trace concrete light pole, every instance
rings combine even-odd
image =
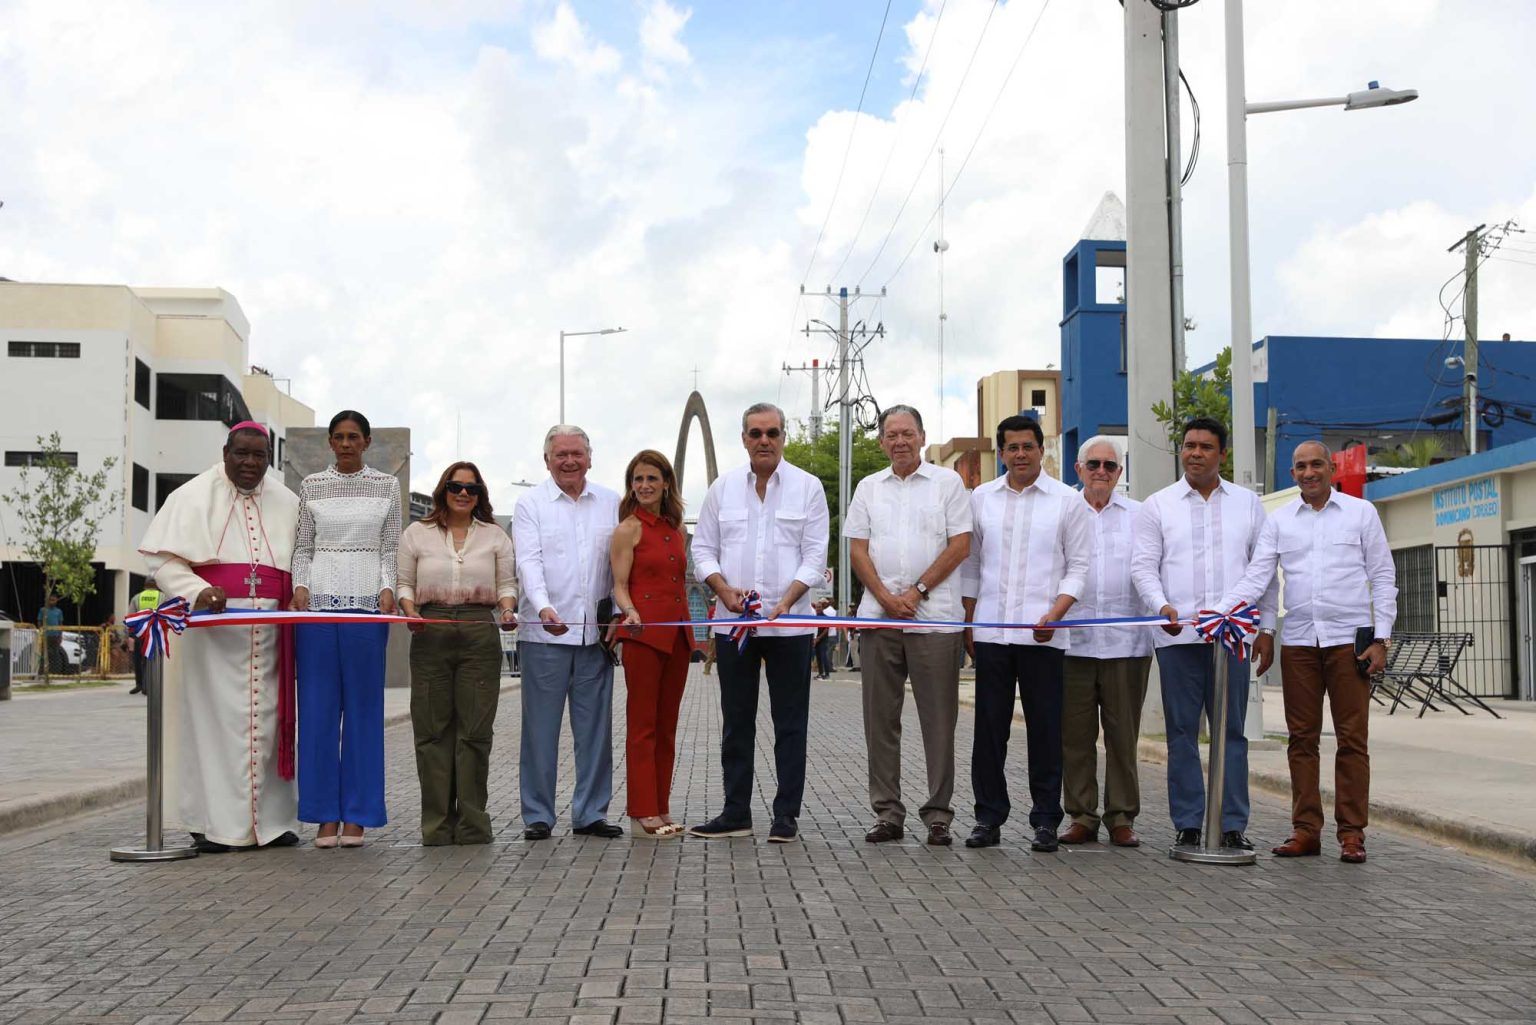
[[[565,424],[565,340],[569,337],[574,337],[623,333],[627,330],[622,327],[616,327],[590,331],[577,331],[573,332],[561,330],[559,334],[559,357],[560,361],[559,384],[559,423]]]

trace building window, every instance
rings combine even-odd
[[[147,410],[151,409],[151,399],[152,377],[151,371],[143,361],[135,359],[135,375],[134,396],[137,403]]]
[[[131,490],[133,507],[142,511],[149,511],[149,474],[147,469],[135,463],[132,467],[132,481]]]
[[[170,494],[179,487],[194,478],[194,474],[156,474],[155,483],[156,498],[155,511],[158,512]]]
[[[170,420],[219,421],[230,427],[239,422],[250,418],[246,405],[238,390],[229,380],[217,374],[179,374],[159,373],[157,377],[155,410],[157,419]]]
[[[81,358],[81,344],[73,342],[10,341],[8,345],[8,356],[19,358]]]
[[[271,455],[274,460],[274,468],[279,469],[284,469],[285,445],[285,437],[279,436],[276,441],[276,445],[271,447]]]
[[[27,467],[42,466],[49,454],[41,451],[6,451],[4,459],[6,467]],[[78,466],[78,452],[61,451],[55,454],[67,465],[73,467]]]
[[[1047,394],[1045,389],[1032,389],[1031,394],[1031,406],[1038,408],[1044,408],[1046,404],[1046,398]]]

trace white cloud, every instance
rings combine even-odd
[[[693,13],[691,9],[681,10],[664,0],[654,0],[647,7],[640,27],[640,40],[643,57],[658,73],[662,73],[666,65],[686,66],[692,62],[692,56],[679,37]]]
[[[619,52],[608,44],[591,40],[587,29],[568,2],[561,0],[551,19],[535,27],[532,36],[535,53],[544,59],[564,63],[583,72],[601,74],[617,71],[623,61]]]

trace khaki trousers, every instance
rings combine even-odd
[[[1101,822],[1097,776],[1097,741],[1102,720],[1105,752],[1105,778],[1102,822],[1110,829],[1132,825],[1140,810],[1137,747],[1151,661],[1150,656],[1100,659],[1069,656],[1065,658],[1063,720],[1063,807],[1073,822],[1097,832]]]
[[[1369,684],[1356,670],[1352,644],[1324,647],[1281,646],[1282,687],[1289,738],[1287,754],[1292,783],[1294,832],[1299,836],[1318,838],[1325,823],[1319,787],[1320,757],[1319,748],[1324,694],[1328,698],[1337,741],[1335,772],[1335,819],[1338,839],[1360,838],[1367,824],[1370,768],[1368,750]]]
[[[425,618],[458,620],[455,624],[428,625],[411,637],[411,712],[417,768],[421,792],[421,831],[425,845],[480,844],[492,841],[492,825],[486,809],[489,765],[494,721],[499,700],[501,651],[492,609],[487,606],[452,606],[428,604],[419,609]]]
[[[907,680],[911,678],[926,760],[928,796],[918,813],[925,824],[951,823],[955,815],[951,804],[955,775],[955,732],[958,714],[959,652],[964,649],[962,633],[909,633],[895,629],[862,630],[859,638],[864,722],[868,757],[871,807],[878,819],[902,826],[906,815],[900,783],[902,714]]]

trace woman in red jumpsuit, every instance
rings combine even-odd
[[[643,623],[688,620],[686,539],[682,522],[683,506],[672,466],[662,453],[644,449],[630,461],[611,548],[615,600],[623,618],[619,622],[627,700],[627,802],[633,836],[657,839],[680,839],[685,829],[670,819],[669,800],[674,767],[677,720],[693,648],[693,631],[687,627],[646,627]]]

